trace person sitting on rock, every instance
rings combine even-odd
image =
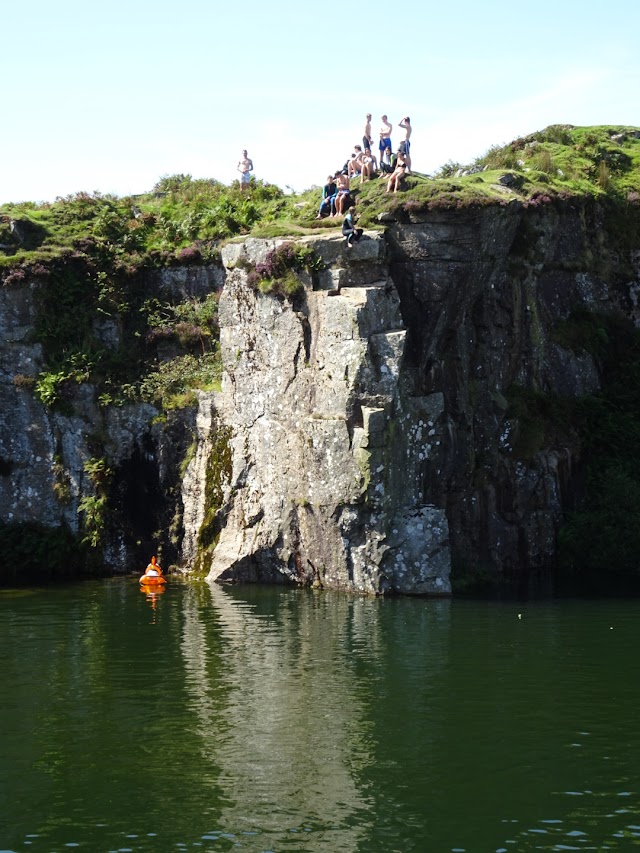
[[[332,200],[337,193],[337,186],[335,180],[335,176],[329,175],[327,178],[327,182],[324,186],[322,192],[322,198],[316,219],[320,219],[329,215],[332,211]]]
[[[354,151],[348,164],[348,177],[356,177],[361,174],[363,153],[360,145],[354,146]]]
[[[392,157],[395,157],[390,149],[385,148],[380,157],[380,169],[381,173],[387,174],[391,174],[394,169],[394,163],[392,166]]]
[[[355,214],[356,210],[354,206],[350,206],[342,224],[342,233],[345,237],[347,248],[351,248],[355,242],[359,241],[363,233],[363,229],[355,227]]]
[[[366,148],[363,155],[361,163],[361,183],[372,178],[377,168],[377,160],[369,148]]]
[[[345,211],[352,203],[350,193],[350,189],[349,178],[346,172],[341,172],[336,179],[338,190],[335,201],[335,211],[334,216],[340,216],[344,215]]]
[[[397,156],[395,168],[388,181],[386,192],[388,193],[392,191],[397,192],[401,181],[402,181],[405,176],[407,168],[404,156],[399,152]]]

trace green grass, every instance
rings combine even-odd
[[[210,260],[212,250],[227,239],[248,234],[263,237],[304,235],[337,227],[336,219],[315,220],[321,189],[315,188],[289,196],[275,186],[253,181],[248,198],[236,183],[229,187],[212,180],[193,180],[188,174],[163,177],[150,192],[132,198],[80,193],[45,204],[6,204],[0,207],[0,244],[9,245],[9,249],[0,249],[0,276],[16,266],[48,264],[66,253],[80,253],[99,259],[106,254],[134,268],[182,262],[195,263]],[[469,166],[448,163],[431,178],[417,174],[406,179],[402,192],[386,195],[386,178],[378,178],[360,185],[357,178],[351,183],[363,227],[379,227],[378,214],[387,211],[406,221],[430,209],[507,204],[514,200],[527,204],[572,197],[605,197],[637,203],[640,197],[640,140],[632,136],[638,129],[619,126],[576,127],[556,125],[503,146],[495,146]],[[9,230],[12,218],[29,234],[21,245]],[[498,183],[506,171],[517,177],[517,188],[507,189]],[[198,251],[185,258],[179,252],[193,246]]]

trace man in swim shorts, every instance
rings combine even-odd
[[[364,129],[363,138],[363,149],[366,150],[367,148],[371,149],[373,142],[371,135],[371,124],[372,114],[366,114],[366,121]]]
[[[381,118],[382,124],[380,131],[380,139],[379,144],[380,158],[381,162],[385,149],[392,150],[390,135],[391,135],[392,126],[387,119],[387,115],[383,115]]]
[[[248,158],[247,150],[242,150],[242,159],[238,162],[237,169],[240,173],[240,182],[241,188],[245,188],[249,189],[250,183],[250,174],[253,169],[253,165],[252,160]]]
[[[401,141],[398,148],[398,153],[403,154],[406,164],[406,170],[407,174],[411,174],[410,140],[412,129],[410,122],[410,118],[407,116],[402,119],[399,123],[399,127],[405,128],[405,140]]]

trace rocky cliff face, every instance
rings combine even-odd
[[[452,554],[456,567],[485,567],[495,577],[525,583],[546,575],[555,566],[558,529],[568,508],[572,508],[580,477],[579,447],[568,430],[551,438],[526,436],[527,424],[515,416],[506,399],[515,388],[551,396],[578,396],[598,391],[602,377],[594,356],[563,346],[558,326],[576,312],[617,312],[638,322],[637,296],[640,279],[637,248],[640,235],[632,235],[631,248],[616,249],[616,233],[602,209],[594,205],[567,204],[524,209],[517,205],[473,211],[432,214],[420,221],[389,228],[390,269],[399,292],[408,335],[406,366],[415,376],[419,394],[442,393],[444,401],[441,426],[445,440],[428,457],[423,475],[429,500],[445,508],[450,528]]]
[[[219,306],[220,339],[224,365],[222,392],[201,394],[199,408],[161,417],[152,405],[99,405],[96,388],[83,382],[71,388],[71,414],[44,407],[33,397],[32,386],[43,365],[43,352],[35,337],[37,280],[0,288],[0,525],[35,521],[81,534],[81,501],[98,495],[86,462],[100,455],[112,470],[101,551],[110,568],[123,571],[158,547],[168,561],[206,572],[211,579],[288,582],[374,593],[447,594],[452,576],[474,575],[525,586],[553,573],[559,528],[585,488],[580,439],[570,423],[544,421],[547,401],[594,393],[606,379],[601,360],[563,335],[563,326],[580,312],[616,315],[640,323],[640,233],[606,207],[586,201],[524,206],[518,204],[421,213],[406,209],[381,232],[370,232],[351,250],[335,235],[296,238],[321,260],[314,273],[301,273],[302,290],[290,300],[256,291],[250,272],[283,240],[244,240],[223,249],[224,272],[217,267],[160,271],[148,284],[152,292],[175,300],[204,295],[225,283]],[[106,346],[119,345],[119,323],[95,320]]]
[[[573,504],[580,479],[579,444],[572,432],[535,436],[510,403],[517,388],[533,394],[573,396],[597,391],[602,377],[593,355],[564,346],[557,326],[577,310],[619,312],[637,321],[638,253],[628,246],[613,249],[609,223],[598,206],[565,204],[540,208],[519,205],[423,214],[412,221],[390,223],[385,236],[371,232],[351,251],[337,237],[301,238],[323,258],[325,270],[305,280],[304,295],[293,303],[255,292],[247,283],[247,271],[280,241],[248,241],[228,247],[222,255],[229,273],[220,306],[221,342],[225,368],[222,394],[202,401],[215,434],[227,436],[228,457],[210,446],[187,480],[202,483],[197,497],[192,489],[186,503],[207,505],[207,476],[215,494],[201,556],[211,579],[286,581],[371,592],[447,593],[450,567],[522,585],[549,576],[557,556],[557,535],[564,514]],[[199,550],[193,535],[186,555]]]
[[[35,340],[38,315],[37,295],[44,282],[34,279],[27,283],[0,288],[0,524],[36,523],[51,528],[64,527],[80,538],[88,532],[82,527],[82,500],[103,497],[85,464],[99,457],[113,474],[104,492],[106,498],[97,551],[111,571],[127,571],[161,547],[168,559],[179,556],[174,542],[181,534],[180,464],[194,435],[195,412],[170,413],[166,419],[160,418],[158,410],[149,404],[100,405],[96,388],[88,383],[68,384],[65,412],[43,405],[33,394],[33,383],[45,366],[42,345]],[[219,267],[186,269],[178,268],[151,273],[145,287],[156,297],[176,300],[203,296],[221,284]],[[118,319],[95,319],[105,346],[116,348],[121,344]]]
[[[449,591],[449,551],[447,521],[442,509],[429,503],[423,494],[421,469],[427,443],[419,454],[412,451],[417,437],[437,442],[443,395],[436,393],[417,397],[402,368],[406,334],[396,289],[387,269],[385,239],[373,232],[347,254],[342,237],[304,238],[326,267],[293,303],[254,292],[248,284],[246,268],[262,261],[274,242],[252,240],[222,251],[229,273],[220,305],[221,344],[224,364],[223,390],[215,402],[221,424],[228,430],[231,452],[221,497],[219,537],[211,560],[210,577],[214,579],[282,580],[369,592],[445,593]]]

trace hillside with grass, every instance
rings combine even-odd
[[[315,220],[321,192],[317,187],[299,194],[286,195],[279,187],[252,181],[250,198],[243,193],[238,184],[227,186],[213,180],[193,179],[188,175],[175,175],[161,179],[150,193],[132,197],[80,193],[48,203],[19,203],[0,205],[0,273],[5,279],[21,267],[25,273],[61,258],[82,255],[130,269],[175,264],[203,263],[212,258],[221,242],[242,235],[269,237],[312,233],[337,226],[334,219]],[[576,127],[556,125],[501,147],[496,146],[470,164],[447,163],[432,176],[416,174],[406,179],[402,193],[387,195],[384,177],[360,184],[357,179],[351,182],[362,226],[377,227],[382,212],[401,218],[431,209],[507,204],[542,205],[559,199],[594,198],[635,205],[640,203],[640,129],[624,127]]]

